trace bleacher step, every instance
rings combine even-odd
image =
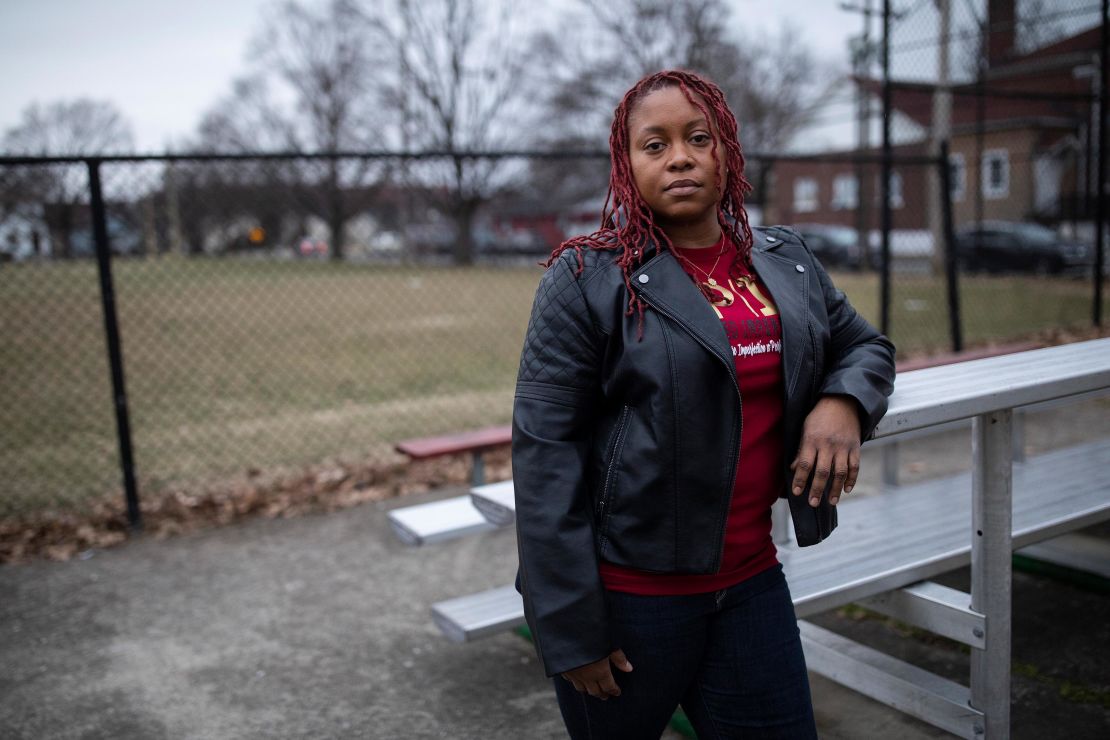
[[[497,529],[474,506],[469,495],[463,495],[444,500],[393,509],[388,514],[389,521],[399,539],[406,544],[414,547],[490,530]]]
[[[1088,535],[1072,533],[1017,550],[1017,554],[1036,560],[1093,575],[1110,580],[1110,542]]]
[[[983,727],[983,713],[969,706],[970,692],[965,686],[863,645],[801,619],[799,625],[807,667],[811,670],[874,699],[964,738],[980,737],[975,730]]]
[[[779,550],[799,617],[804,617],[938,575],[970,563],[971,486],[969,473],[907,486],[875,496],[844,501],[840,506],[840,527],[829,540],[816,547],[781,546]],[[1110,501],[1101,474],[1110,467],[1110,439],[1046,453],[1014,466],[1013,547],[1022,548],[1110,518]],[[523,624],[522,599],[511,585],[442,602],[432,607],[436,622],[453,639],[464,641]]]
[[[471,498],[474,505],[490,522],[498,526],[507,526],[515,523],[515,507],[513,481],[509,480],[479,486],[471,489]]]
[[[523,600],[512,584],[440,602],[432,606],[433,620],[447,637],[456,642],[465,642],[506,630],[524,623]]]

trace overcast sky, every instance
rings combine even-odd
[[[246,70],[248,41],[260,24],[269,0],[0,0],[0,132],[17,123],[22,110],[30,103],[86,96],[114,101],[133,125],[140,151],[160,151],[192,134],[202,112],[228,91],[231,79]],[[847,36],[860,32],[861,16],[840,10],[838,0],[731,0],[734,25],[747,31],[772,34],[785,20],[799,28],[799,40],[828,61],[845,65]],[[548,4],[560,4],[567,0],[548,0]]]

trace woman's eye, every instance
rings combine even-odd
[[[711,137],[707,134],[695,134],[691,139],[693,143],[701,145],[707,144],[711,142]]]
[[[663,146],[662,142],[655,141],[649,143],[644,146],[645,150],[652,152],[657,152],[662,150],[664,145]]]

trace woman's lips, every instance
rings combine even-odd
[[[698,190],[701,186],[697,183],[691,180],[680,180],[668,185],[664,190],[669,194],[679,196],[683,196],[692,194]]]

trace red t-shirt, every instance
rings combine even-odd
[[[778,562],[771,534],[771,507],[782,489],[783,416],[783,376],[781,364],[781,326],[777,309],[764,285],[754,276],[738,280],[730,278],[727,271],[735,248],[729,243],[725,253],[725,234],[715,246],[707,248],[675,248],[698,268],[692,271],[702,282],[712,276],[716,298],[711,304],[721,319],[731,347],[742,400],[742,424],[739,459],[726,526],[725,545],[720,569],[716,574],[697,575],[652,573],[602,562],[599,572],[606,589],[646,595],[682,595],[720,590],[747,579]]]

